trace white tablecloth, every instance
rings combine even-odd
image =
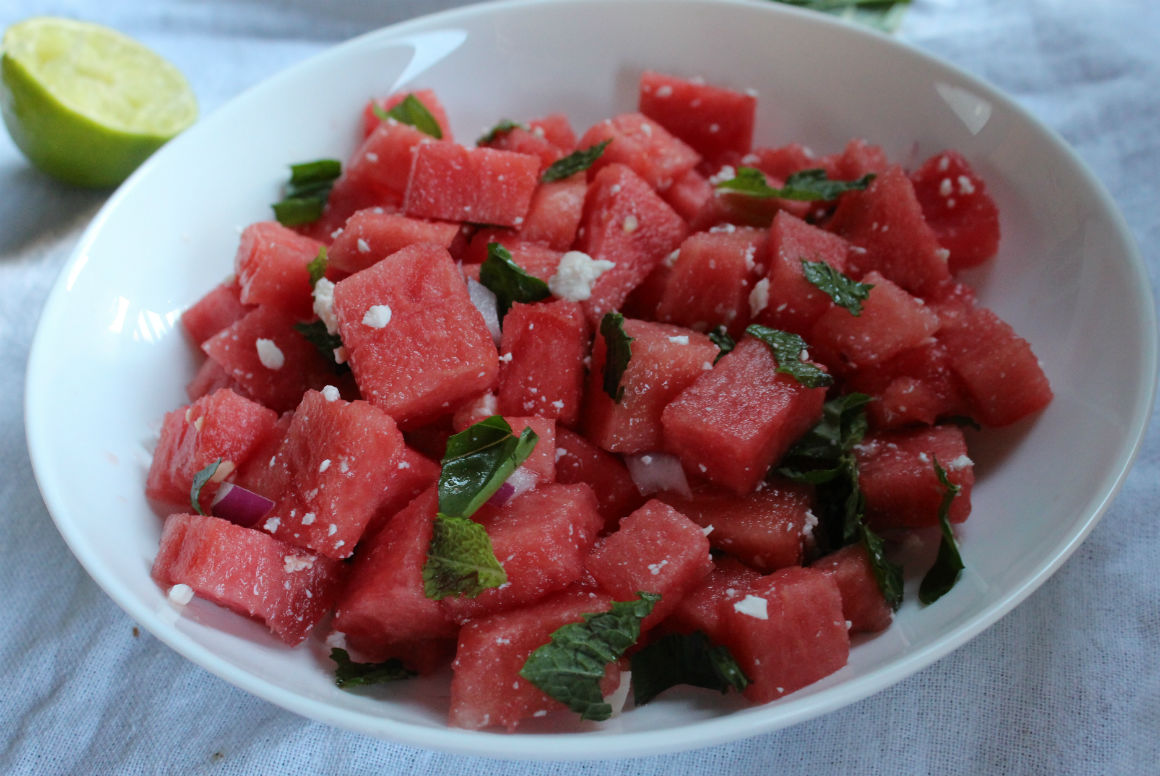
[[[24,375],[29,346],[43,301],[84,226],[109,195],[60,186],[28,167],[7,137],[0,132],[0,588],[4,623],[0,642],[0,773],[412,774],[823,774],[830,773],[1095,774],[1160,773],[1160,441],[1155,419],[1140,457],[1118,498],[1089,539],[1048,583],[986,633],[917,675],[848,708],[779,732],[705,750],[628,761],[517,763],[465,758],[386,743],[303,719],[234,688],[185,660],[143,631],[106,597],[75,561],[51,522],[33,481],[23,429]],[[1067,140],[1110,190],[1141,246],[1155,292],[1160,270],[1160,5],[1147,0],[915,0],[898,36],[1005,89]],[[0,7],[0,29],[28,16],[48,14],[81,17],[116,27],[162,52],[187,74],[206,114],[248,86],[337,42],[387,23],[458,4],[455,0],[329,0],[150,0],[6,0]]]

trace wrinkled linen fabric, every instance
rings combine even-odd
[[[0,650],[0,774],[584,774],[909,774],[1140,774],[1160,772],[1160,441],[1154,418],[1142,451],[1120,494],[1087,541],[1045,585],[985,633],[923,671],[861,702],[784,730],[708,749],[632,760],[601,760],[583,763],[509,762],[449,755],[383,742],[304,719],[235,688],[184,659],[141,629],[101,591],[76,562],[54,527],[34,483],[23,434],[24,377],[29,348],[43,302],[81,232],[109,194],[71,189],[32,171],[5,135],[0,134],[0,520],[0,585],[4,618]],[[1148,0],[915,0],[897,37],[999,86],[1066,139],[1112,193],[1139,244],[1155,293],[1160,268],[1160,6]],[[74,16],[108,24],[136,37],[171,59],[189,77],[205,115],[247,87],[342,40],[380,26],[460,3],[410,0],[201,0],[7,1],[0,5],[0,28],[32,15]]]

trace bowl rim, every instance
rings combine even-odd
[[[800,697],[770,713],[729,714],[653,731],[581,733],[498,733],[418,724],[325,705],[248,673],[162,624],[144,602],[105,576],[101,559],[92,552],[62,506],[56,489],[65,486],[53,477],[47,462],[51,457],[46,435],[50,408],[40,400],[39,382],[46,379],[51,359],[43,323],[62,312],[68,291],[87,262],[90,247],[137,183],[182,147],[180,136],[147,161],[107,201],[86,228],[59,275],[44,306],[30,350],[25,388],[26,439],[35,477],[48,511],[67,545],[91,577],[130,616],[175,651],[211,673],[248,692],[305,717],[396,742],[455,753],[519,759],[572,760],[649,755],[700,748],[776,730],[853,703],[898,682],[953,651],[996,622],[1043,584],[1087,537],[1117,495],[1141,447],[1157,393],[1157,330],[1156,309],[1147,272],[1129,227],[1105,187],[1058,134],[994,86],[955,65],[881,33],[796,7],[735,0],[495,0],[413,18],[368,32],[328,48],[243,90],[199,122],[199,126],[214,126],[238,102],[352,50],[437,27],[535,7],[554,5],[642,5],[699,7],[729,5],[748,13],[793,17],[799,23],[831,28],[839,34],[872,39],[892,56],[912,57],[967,84],[1039,133],[1086,184],[1123,243],[1128,269],[1135,280],[1146,322],[1144,362],[1131,415],[1131,431],[1118,447],[1116,461],[1083,512],[1087,516],[1077,531],[1061,540],[1047,560],[975,617],[952,627],[943,638],[878,668],[811,695]]]

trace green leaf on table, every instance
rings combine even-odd
[[[414,127],[425,134],[437,139],[442,139],[443,135],[440,125],[424,104],[413,94],[409,94],[389,110],[385,110],[375,102],[371,110],[381,121],[391,119]]]
[[[657,640],[632,655],[631,663],[634,703],[638,706],[644,705],[669,688],[679,685],[689,685],[718,691],[724,694],[731,688],[740,692],[748,686],[749,681],[727,647],[713,643],[704,632],[698,631],[690,634],[671,633]]]
[[[585,149],[578,150],[552,163],[544,172],[541,177],[541,182],[548,183],[565,179],[592,166],[601,156],[611,140],[605,140],[597,144]]]
[[[501,323],[514,302],[529,303],[548,298],[551,294],[548,284],[542,280],[530,274],[514,261],[511,253],[499,243],[492,242],[488,244],[488,255],[480,267],[480,283],[490,290],[496,297],[498,317]]]
[[[199,502],[201,489],[213,478],[224,459],[219,458],[196,473],[193,478],[190,493],[190,500],[192,507],[198,514],[202,515],[206,514],[202,509]]]
[[[623,396],[624,389],[620,382],[631,358],[631,344],[635,339],[628,336],[623,327],[624,321],[623,315],[617,312],[609,312],[604,315],[600,324],[600,334],[606,344],[606,355],[603,370],[603,391],[618,404]]]
[[[920,584],[919,599],[924,604],[930,604],[937,600],[950,590],[957,581],[964,565],[958,550],[949,516],[951,503],[961,490],[961,486],[950,482],[946,472],[936,458],[933,463],[937,477],[944,489],[943,497],[940,503],[938,515],[941,534],[940,542],[935,562],[924,576]]]
[[[565,625],[553,632],[550,641],[530,654],[519,674],[551,697],[567,706],[585,720],[605,720],[611,716],[611,706],[604,701],[600,686],[608,664],[618,659],[639,640],[641,621],[651,613],[660,595],[640,591],[637,600],[613,603],[610,611],[583,615],[584,621]]]
[[[807,351],[807,344],[799,335],[751,323],[745,332],[765,343],[771,350],[777,363],[777,372],[789,375],[805,386],[811,388],[824,387],[833,384],[833,378],[827,373],[814,364],[802,360],[802,354]]]
[[[330,659],[336,664],[335,675],[335,684],[340,688],[378,684],[411,678],[418,675],[405,667],[399,659],[393,659],[379,663],[358,663],[351,660],[347,651],[340,648],[331,648]]]
[[[857,318],[861,315],[863,302],[867,300],[873,285],[859,282],[850,278],[823,261],[812,261],[801,259],[803,273],[807,281],[828,295],[835,304],[844,308]]]

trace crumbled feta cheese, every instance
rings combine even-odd
[[[324,459],[319,466],[318,472],[321,473],[325,472],[330,467],[331,463],[331,459]]]
[[[337,318],[333,310],[335,284],[326,278],[320,278],[315,285],[313,291],[313,310],[326,327],[329,334],[335,334],[338,330]]]
[[[167,597],[172,603],[183,606],[191,602],[194,595],[192,588],[188,585],[180,583],[171,587],[168,592]]]
[[[678,260],[680,253],[679,248],[674,250],[663,259],[664,265],[668,268],[672,268]]]
[[[390,321],[392,316],[391,308],[387,305],[373,305],[365,312],[362,322],[366,327],[378,329],[384,328]]]
[[[631,215],[626,216],[622,224],[622,228],[624,232],[630,234],[636,230],[639,226],[639,221],[635,215],[629,214]]]
[[[957,178],[959,193],[962,194],[967,195],[975,193],[975,189],[970,179],[965,175],[961,175]]]
[[[953,192],[953,184],[950,178],[944,178],[939,185],[939,194],[944,197],[949,197]]]
[[[337,532],[337,528],[336,524],[331,523],[328,528],[328,536],[332,536]]]
[[[752,317],[756,317],[759,313],[767,307],[769,303],[769,277],[762,279],[756,283],[749,295],[749,304]]]
[[[306,512],[301,521],[302,525],[310,525],[314,523],[316,518],[315,513],[311,512]]]
[[[321,392],[324,398],[329,402],[335,401],[341,396],[338,388],[332,385],[328,385],[323,388]]]
[[[558,411],[562,411],[565,405],[563,400],[556,400],[551,402],[551,406]]]
[[[707,536],[712,533],[714,529],[714,525],[709,525],[702,528],[702,533]]]
[[[677,335],[668,337],[668,339],[671,343],[676,344],[685,345],[689,344],[689,337],[686,335]]]
[[[284,570],[288,573],[293,573],[312,568],[314,564],[314,559],[308,556],[288,555],[284,557]]]
[[[947,462],[946,467],[947,471],[957,471],[972,466],[973,462],[967,455],[963,454]]]
[[[734,610],[741,614],[747,615],[757,619],[766,620],[768,619],[767,603],[766,599],[752,595],[745,595],[747,596],[733,605]]]
[[[357,248],[358,252],[363,253],[370,253],[370,247],[366,240],[360,237],[357,241]]]
[[[662,569],[670,562],[666,559],[656,563],[652,564],[648,564],[647,568],[649,569],[651,575],[659,575]]]
[[[667,98],[671,96],[673,92],[672,86],[665,84],[659,87],[656,91],[656,96],[659,98]]]
[[[279,347],[275,344],[273,340],[265,338],[256,338],[255,345],[260,363],[266,368],[275,371],[281,369],[285,362],[285,356]]]
[[[264,529],[269,532],[272,533],[276,532],[281,523],[280,518],[276,517],[271,517],[264,524]]]
[[[736,172],[733,166],[729,165],[723,165],[717,173],[711,176],[708,180],[710,184],[715,186],[725,181],[733,180],[736,176]]]
[[[594,259],[587,254],[579,251],[568,251],[561,258],[555,274],[548,281],[549,288],[553,294],[560,298],[576,302],[584,301],[590,298],[593,285],[600,276],[615,266],[612,261]]]

